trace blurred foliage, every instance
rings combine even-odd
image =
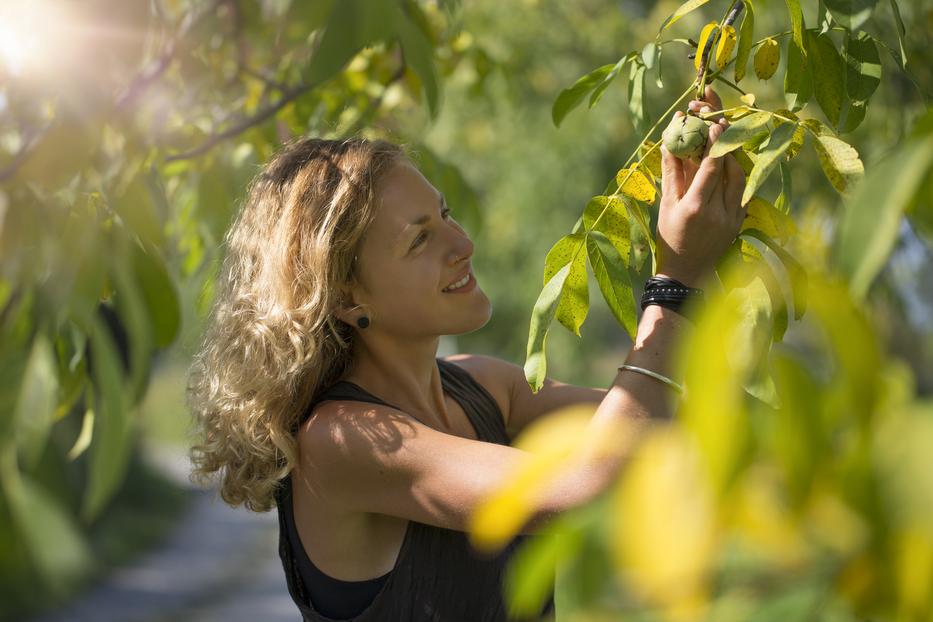
[[[185,348],[197,332],[197,319],[211,303],[208,285],[217,265],[219,244],[250,178],[284,140],[307,133],[333,137],[360,132],[394,136],[390,123],[374,131],[369,127],[425,104],[430,119],[438,114],[443,81],[465,56],[451,46],[455,3],[359,0],[316,2],[234,0],[70,3],[48,0],[0,7],[0,365],[5,389],[0,414],[0,531],[19,544],[2,548],[0,571],[5,611],[63,600],[96,569],[88,534],[108,516],[136,453],[140,407],[159,355],[175,343]],[[420,164],[451,188],[450,198],[466,205],[464,222],[479,226],[479,214],[472,192],[458,171],[417,141]],[[65,447],[51,438],[71,434]]]
[[[544,337],[554,319],[577,336],[589,310],[586,257],[597,281],[630,282],[647,261],[636,252],[639,237],[652,248],[650,220],[658,180],[650,157],[659,127],[708,79],[725,89],[723,112],[732,123],[713,149],[715,155],[733,152],[745,170],[749,216],[737,241],[717,269],[719,284],[681,349],[677,363],[687,391],[673,421],[615,436],[629,456],[614,485],[596,500],[550,521],[541,538],[523,548],[509,571],[509,604],[516,615],[536,612],[552,590],[551,570],[557,570],[557,619],[704,620],[933,620],[933,409],[918,391],[913,369],[917,351],[885,335],[910,333],[908,318],[891,313],[897,287],[929,323],[930,292],[920,278],[893,284],[884,271],[901,237],[921,256],[930,249],[930,181],[933,177],[933,112],[929,108],[928,52],[909,43],[927,35],[912,25],[933,14],[906,2],[821,3],[691,2],[669,7],[653,42],[584,74],[554,98],[551,118],[559,126],[586,100],[593,108],[610,81],[628,78],[629,113],[640,138],[605,190],[585,204],[580,221],[546,253],[544,283],[532,313],[525,372],[533,389],[539,388],[546,372]],[[558,412],[533,424],[515,441],[532,455],[477,512],[470,527],[473,543],[497,551],[536,511],[541,494],[581,451],[601,451],[606,442],[580,409]],[[681,95],[678,88],[658,107],[646,103],[646,72],[654,67],[658,86],[675,82],[669,69],[659,72],[665,44],[692,45],[698,58],[680,74],[697,80]],[[612,262],[595,262],[589,238],[611,242],[622,278],[601,275]],[[600,288],[616,319],[632,315],[635,297]],[[901,98],[900,109],[886,108],[876,125],[871,115],[890,88]],[[872,130],[867,146],[874,160],[864,177],[859,130]],[[757,83],[733,65],[732,51],[754,64]],[[675,22],[686,38],[664,39]],[[705,10],[723,18],[701,27]],[[809,188],[801,201],[799,180]],[[929,367],[915,366],[922,379]]]
[[[18,546],[0,546],[4,609],[25,606],[23,585],[50,603],[66,598],[92,571],[90,533],[107,521],[138,450],[139,415],[154,372],[191,351],[210,300],[220,241],[251,177],[282,142],[297,135],[386,137],[411,145],[427,178],[446,194],[455,215],[476,241],[475,272],[496,311],[484,330],[457,337],[458,351],[487,352],[516,362],[525,356],[531,308],[542,286],[542,264],[555,239],[588,222],[585,208],[607,179],[615,180],[625,154],[637,152],[641,137],[694,76],[688,39],[726,8],[715,2],[670,24],[671,40],[655,44],[654,34],[678,2],[517,0],[513,2],[402,0],[154,0],[143,2],[41,0],[0,6],[0,379],[0,534]],[[865,282],[857,307],[869,320],[885,360],[899,356],[911,363],[919,392],[933,392],[933,348],[929,328],[933,283],[923,268],[929,258],[930,206],[916,199],[933,194],[929,172],[913,179],[916,191],[893,197],[862,190],[847,206],[838,199],[813,150],[800,151],[791,177],[783,165],[758,190],[768,204],[792,215],[798,229],[789,245],[807,271],[842,265]],[[930,59],[933,12],[920,0],[899,0],[905,30],[901,34],[888,2],[880,2],[864,27],[878,38],[884,76],[861,122],[845,139],[856,146],[871,180],[874,169],[905,172],[903,143],[916,125],[911,152],[924,152],[921,117],[933,78]],[[621,557],[610,556],[611,512],[596,504],[564,519],[572,528],[549,549],[524,554],[538,562],[575,550],[560,591],[563,611],[615,612],[622,593],[602,588]],[[568,382],[603,386],[630,344],[623,327],[634,318],[620,307],[594,305],[577,334],[558,330],[549,333],[550,374]],[[629,288],[634,298],[651,267],[648,257],[657,210],[647,209],[631,233]],[[583,99],[591,110],[566,110],[555,127],[554,103],[562,89],[598,67],[608,67]],[[778,38],[783,53],[774,78],[750,87],[760,103],[782,108],[790,33]],[[885,214],[884,239],[867,230],[874,250],[863,263],[850,253],[865,241],[864,217],[880,199],[903,202]],[[788,22],[787,3],[756,2],[755,33],[783,33]],[[790,323],[778,349],[793,348],[806,360],[822,351],[808,341],[807,320]],[[715,605],[737,619],[757,602],[758,592],[740,585]],[[658,441],[654,453],[682,469],[686,463],[673,449],[692,442],[683,433]],[[856,591],[886,552],[874,550],[849,570]],[[890,438],[914,427],[924,409],[905,397],[916,417],[885,427]],[[800,585],[775,606],[793,609],[816,593]],[[616,230],[594,244],[590,258],[611,255]],[[894,551],[928,537],[918,529],[899,532]],[[614,281],[624,300],[625,282],[594,278],[587,288],[595,293]],[[720,498],[705,504],[718,535]],[[926,568],[924,558],[904,555],[900,568]],[[896,583],[916,603],[922,584]],[[717,86],[728,106],[739,105],[738,93]],[[804,4],[806,26],[817,25],[813,6]],[[534,600],[537,584],[524,580],[524,598]],[[794,396],[777,374],[774,391]],[[918,433],[912,451],[918,455],[925,438]]]

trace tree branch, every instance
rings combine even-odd
[[[256,114],[245,118],[231,126],[227,129],[211,136],[204,143],[190,150],[166,156],[165,162],[189,159],[201,155],[220,143],[241,133],[250,128],[260,124],[273,116],[291,101],[318,85],[301,83],[284,91],[282,96],[275,102],[259,110]]]
[[[728,12],[726,17],[720,25],[716,34],[707,38],[704,48],[702,51],[701,62],[698,70],[696,79],[697,89],[697,99],[702,100],[704,94],[706,82],[706,76],[712,51],[715,43],[720,36],[725,26],[729,26],[733,24],[744,8],[744,0],[735,0]]]

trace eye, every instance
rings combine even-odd
[[[426,233],[422,232],[414,241],[411,247],[412,249],[416,247],[422,243],[426,237]],[[441,214],[443,219],[447,219],[450,215],[451,209],[447,207],[442,209]]]

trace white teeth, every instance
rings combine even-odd
[[[463,286],[469,282],[470,276],[468,273],[464,278],[459,281],[452,284],[444,289],[444,291],[448,291],[454,289],[456,289]]]

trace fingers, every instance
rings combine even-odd
[[[723,110],[723,105],[721,99],[714,91],[711,86],[707,86],[705,92],[703,100],[691,100],[688,105],[688,110],[695,112],[703,112],[703,107],[710,107],[706,112],[709,112],[713,110]]]
[[[670,153],[662,144],[661,148],[662,162],[662,197],[668,197],[678,200],[683,196],[685,190],[683,161]],[[680,118],[684,116],[683,112],[677,111],[671,120],[671,124],[675,123]]]
[[[694,193],[695,197],[703,204],[707,203],[713,195],[722,174],[724,165],[722,157],[709,157],[709,153],[712,146],[725,130],[721,124],[713,124],[709,130],[709,139],[705,149],[703,158],[690,185],[688,193]]]
[[[741,198],[745,188],[745,177],[742,169],[735,158],[732,154],[728,154],[725,158],[725,180],[724,199],[726,210],[730,213],[737,213],[737,218],[740,222],[744,219],[747,212],[747,207],[741,205]]]
[[[705,88],[705,93],[704,97],[705,101],[712,105],[713,109],[718,110],[723,109],[722,101],[718,95],[709,84]]]
[[[662,145],[661,149],[662,157],[662,197],[670,197],[675,200],[679,200],[683,196],[685,186],[683,164],[681,160],[669,153],[667,149]]]

